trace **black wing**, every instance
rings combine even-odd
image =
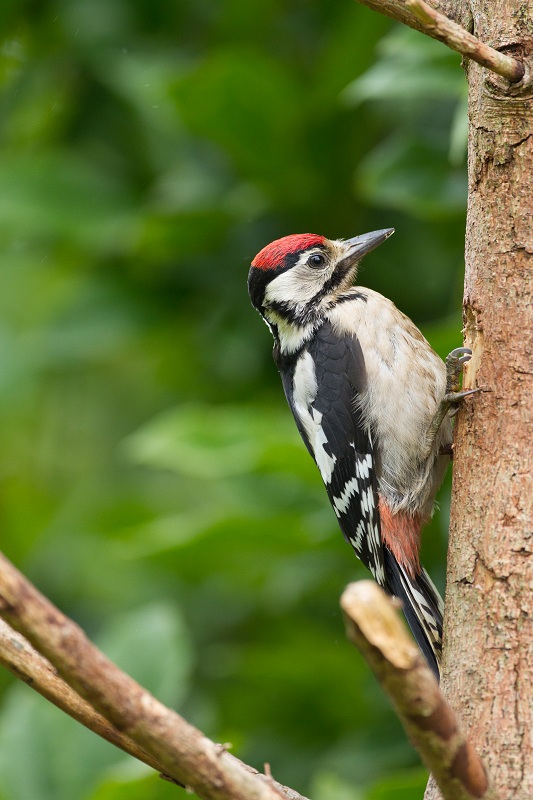
[[[344,536],[381,586],[385,586],[386,579],[378,509],[376,462],[371,435],[363,422],[358,399],[366,384],[366,373],[363,355],[359,342],[354,336],[337,336],[327,321],[316,333],[311,342],[292,358],[285,358],[275,353],[288,401],[303,439],[320,471],[331,503]]]
[[[363,563],[369,568],[379,585],[402,600],[406,619],[429,665],[438,678],[442,633],[442,601],[425,570],[412,578],[395,559],[391,551],[382,544],[378,504],[377,483],[380,470],[372,434],[364,423],[358,401],[366,385],[366,372],[362,350],[356,337],[335,335],[329,323],[325,323],[318,331],[312,341],[296,354],[284,358],[276,348],[274,354],[281,374],[285,392],[302,438],[318,467],[343,534]]]

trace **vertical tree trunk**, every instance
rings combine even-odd
[[[533,486],[531,481],[533,433],[533,88],[507,90],[505,82],[471,62],[467,69],[469,88],[469,184],[464,311],[466,342],[474,351],[465,379],[468,386],[479,386],[490,390],[468,399],[458,416],[446,603],[443,689],[458,712],[473,743],[484,758],[501,800],[531,800],[533,793]],[[476,35],[483,41],[500,49],[509,46],[512,55],[531,57],[533,41],[533,1],[509,0],[471,0]],[[440,795],[431,781],[425,799],[436,800]]]

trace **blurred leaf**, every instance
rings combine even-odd
[[[420,800],[424,793],[428,779],[428,774],[425,769],[414,770],[398,772],[391,775],[385,779],[376,782],[372,788],[365,796],[365,800]]]
[[[45,152],[38,155],[26,155],[22,158],[12,157],[0,167],[0,225],[16,230],[19,235],[61,236],[65,239],[74,239],[92,247],[98,245],[104,249],[117,251],[134,229],[135,219],[132,208],[125,210],[124,206],[129,204],[123,187],[109,174],[96,169],[74,154]]]
[[[358,105],[367,100],[434,99],[438,97],[448,97],[455,98],[465,92],[466,83],[460,68],[460,56],[442,45],[441,43],[402,25],[396,25],[393,30],[381,39],[377,48],[377,58],[374,64],[361,76],[346,87],[342,94],[343,101],[351,105]]]
[[[148,522],[140,524],[129,530],[130,536],[125,544],[121,542],[118,546],[118,550],[128,558],[142,558],[169,550],[178,548],[206,535],[211,527],[216,524],[217,520],[227,512],[226,508],[218,507],[214,510],[206,510],[205,508],[168,516],[160,516]]]
[[[230,51],[214,53],[195,70],[175,84],[174,93],[180,113],[193,132],[217,141],[232,158],[237,169],[251,175],[263,185],[282,189],[291,195],[311,187],[302,167],[301,149],[304,145],[301,117],[296,110],[301,102],[294,77],[282,64],[256,49],[233,47]]]
[[[394,136],[384,141],[365,158],[359,168],[357,178],[358,190],[367,201],[378,205],[406,211],[421,219],[435,219],[464,213],[467,193],[466,176],[463,170],[452,170],[446,162],[435,158],[434,148],[422,139],[417,140],[406,136]]]
[[[143,426],[123,442],[123,450],[132,461],[156,467],[170,469],[191,477],[217,479],[247,473],[268,461],[271,468],[274,460],[279,464],[288,457],[289,452],[282,448],[298,443],[288,414],[281,415],[264,408],[200,406],[180,406],[163,413]]]
[[[139,777],[134,774],[140,770],[113,769],[112,775],[105,778],[93,793],[88,796],[86,800],[176,800],[177,789],[175,785],[162,779],[150,770],[149,775],[143,774]]]
[[[113,661],[165,704],[174,707],[181,703],[187,690],[192,664],[191,645],[185,624],[177,608],[161,604],[144,607],[121,616],[116,616],[108,625],[103,635],[99,637],[99,646]]]
[[[9,790],[9,800],[26,800],[30,797],[42,800],[71,800],[79,795],[80,787],[95,786],[103,773],[130,758],[83,727],[23,685],[17,683],[8,693],[0,720],[0,780]],[[115,619],[99,639],[103,650],[164,702],[174,704],[182,698],[187,688],[191,662],[190,646],[183,623],[175,609],[161,605],[147,607]]]
[[[315,800],[363,800],[364,794],[360,788],[343,780],[337,774],[326,772],[322,772],[314,777],[312,795]]]
[[[379,42],[377,61],[343,91],[342,98],[347,105],[358,106],[367,101],[377,102],[382,112],[395,114],[396,123],[394,133],[380,142],[363,160],[357,172],[357,189],[368,202],[405,211],[423,220],[438,219],[464,212],[466,201],[466,176],[463,166],[467,137],[466,83],[459,68],[459,56],[432,39],[404,26],[397,26]]]
[[[453,118],[450,132],[449,155],[449,161],[452,169],[465,164],[467,154],[468,134],[468,99],[466,91],[464,91],[456,107]]]

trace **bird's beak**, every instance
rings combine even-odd
[[[394,228],[389,228],[370,232],[344,241],[344,245],[346,249],[343,262],[350,265],[359,262],[365,255],[373,250],[386,240],[394,233]]]

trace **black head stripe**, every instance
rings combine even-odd
[[[275,278],[293,268],[299,261],[303,253],[314,251],[327,249],[325,244],[318,243],[314,243],[305,249],[286,253],[280,266],[274,268],[262,269],[252,266],[249,272],[248,279],[248,289],[251,301],[255,308],[261,312],[264,307],[264,297],[267,285]]]
[[[300,250],[295,252],[289,253],[285,256],[284,263],[284,269],[281,271],[285,271],[293,267],[297,264],[300,259],[302,255],[308,252],[326,251],[326,244],[316,243],[311,245],[304,250]]]
[[[347,274],[353,266],[347,263],[345,266],[338,266],[333,273],[329,280],[324,283],[324,284],[317,294],[311,299],[310,304],[316,305],[318,303],[325,297],[329,295],[339,286],[344,282]]]
[[[253,306],[262,313],[264,306],[264,299],[266,288],[273,278],[285,271],[287,268],[281,268],[274,270],[263,270],[251,267],[248,277],[248,291]]]

